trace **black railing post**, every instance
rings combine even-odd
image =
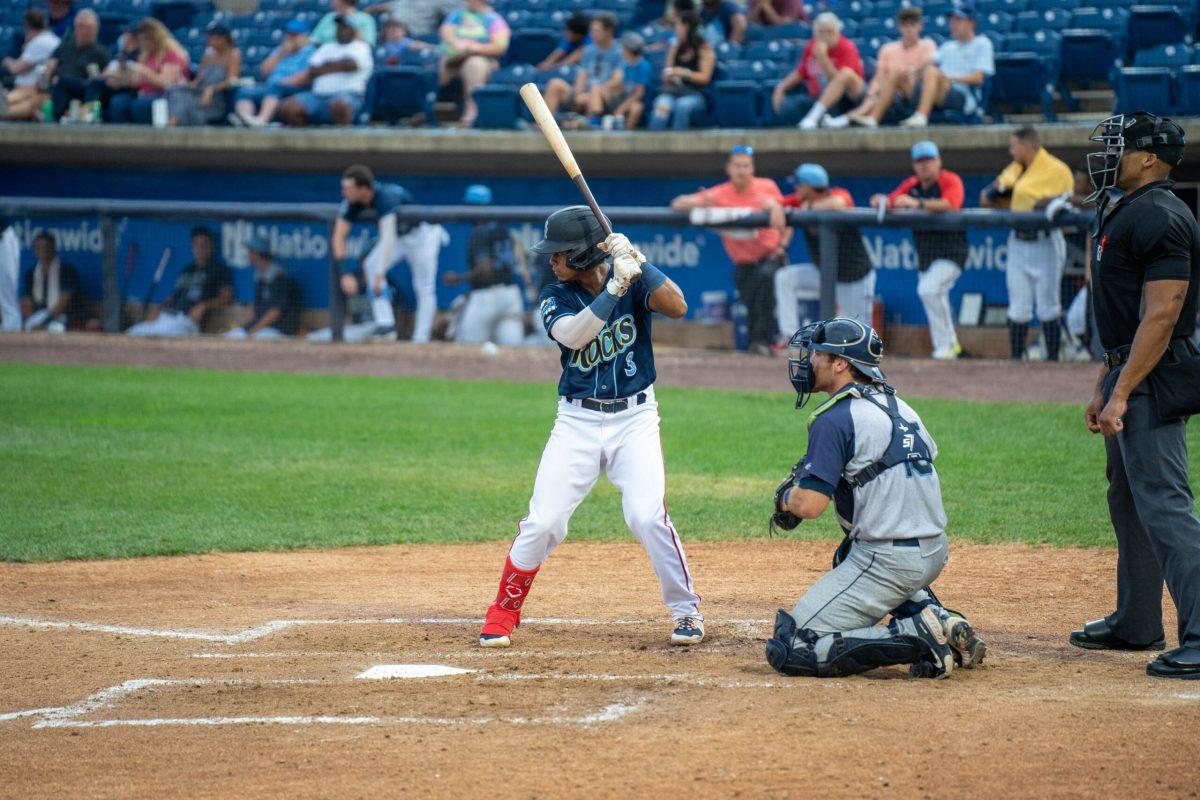
[[[829,223],[821,223],[818,228],[819,250],[819,260],[821,280],[820,288],[820,313],[822,319],[828,319],[836,316],[836,286],[838,267],[838,243],[837,238],[838,228]]]
[[[116,225],[111,214],[100,214],[99,219],[102,236],[102,329],[108,333],[120,333],[123,310],[117,251],[118,247]]]
[[[330,319],[331,339],[334,343],[343,341],[344,335],[345,313],[346,303],[341,289],[339,264],[334,257],[331,244],[329,249],[329,267]],[[337,223],[330,223],[329,229],[330,241],[332,243],[334,227]]]

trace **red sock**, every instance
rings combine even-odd
[[[488,609],[481,634],[490,634],[509,635],[519,624],[521,610],[531,588],[532,582],[540,567],[529,570],[521,570],[514,565],[507,556],[495,602]]]

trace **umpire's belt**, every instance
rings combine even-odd
[[[1103,356],[1103,362],[1105,366],[1111,370],[1124,364],[1127,360],[1132,346],[1127,345],[1115,349],[1106,351]]]
[[[611,400],[602,400],[594,398],[564,398],[570,403],[586,409],[606,413],[615,413],[624,411],[633,406],[638,406],[643,404],[648,400],[647,392],[641,392],[635,396]]]
[[[1049,237],[1051,232],[1046,230],[1017,230],[1012,231],[1017,239],[1024,241],[1035,241]]]

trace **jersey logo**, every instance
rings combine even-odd
[[[581,372],[589,372],[599,364],[611,362],[632,346],[638,336],[632,314],[625,314],[603,329],[592,342],[572,354],[570,365]]]
[[[542,316],[544,324],[548,327],[554,312],[557,308],[557,303],[555,299],[551,297],[547,297],[541,304],[539,311]]]
[[[628,352],[625,357],[625,361],[624,374],[628,377],[634,377],[637,373],[638,370],[636,364],[633,360],[633,352]]]

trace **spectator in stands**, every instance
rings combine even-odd
[[[592,43],[588,35],[592,21],[587,14],[577,11],[564,21],[564,38],[547,57],[536,65],[538,70],[548,70],[556,67],[573,65],[579,62],[585,46]]]
[[[915,229],[913,236],[920,274],[917,289],[928,320],[933,348],[932,357],[941,360],[954,360],[962,351],[954,327],[948,294],[960,276],[969,254],[966,230],[938,231]],[[938,147],[931,141],[921,141],[913,145],[911,152],[914,175],[906,179],[889,195],[877,194],[870,199],[871,206],[903,210],[917,210],[938,213],[960,211],[964,204],[963,180],[956,174],[943,168]]]
[[[309,89],[283,100],[279,112],[281,120],[288,126],[302,126],[310,124],[331,124],[344,126],[352,124],[361,107],[373,66],[373,55],[367,43],[357,36],[356,29],[346,20],[340,17],[336,20],[338,43],[321,45],[310,58],[308,68],[293,79],[301,85],[310,85]]]
[[[255,287],[252,317],[246,324],[227,332],[226,337],[234,339],[277,339],[296,335],[299,328],[301,305],[301,293],[299,285],[274,259],[269,241],[265,237],[256,235],[246,244],[249,260],[255,271]]]
[[[74,0],[48,0],[48,22],[50,30],[61,39],[66,39],[73,30],[74,20],[79,12],[75,7]]]
[[[435,45],[412,37],[405,22],[398,18],[386,17],[383,24],[384,36],[381,46],[384,64],[388,66],[396,66],[401,64],[406,53],[434,49]]]
[[[816,129],[826,115],[836,116],[847,111],[862,99],[865,88],[863,64],[857,47],[852,41],[841,35],[842,23],[833,12],[822,12],[814,20],[813,37],[806,46],[799,65],[775,87],[771,102],[777,115],[789,124],[800,117],[799,128],[807,130]],[[788,98],[788,92],[801,85],[805,87],[805,93]]]
[[[750,349],[769,356],[776,324],[775,309],[774,274],[784,263],[792,231],[769,226],[756,229],[726,229],[722,234],[723,244],[734,265],[734,281],[739,297],[747,309]],[[677,196],[670,205],[675,211],[689,211],[693,209],[725,208],[767,210],[778,207],[782,201],[782,194],[773,180],[754,176],[753,148],[739,144],[732,149],[725,168],[730,181],[697,193]]]
[[[559,78],[552,78],[546,87],[545,98],[548,108],[555,113],[563,103],[570,103],[578,111],[588,117],[591,124],[598,125],[601,116],[620,100],[623,77],[623,61],[620,47],[614,39],[618,23],[617,17],[609,12],[600,12],[592,18],[590,32],[592,43],[584,47],[579,63],[581,68],[577,71],[574,86]]]
[[[858,228],[846,226],[837,229],[836,298],[838,316],[852,318],[870,327],[875,294],[876,274]],[[815,211],[843,211],[855,208],[853,198],[846,189],[831,186],[827,172],[820,164],[807,163],[799,165],[791,179],[796,188],[795,192],[784,197],[775,215],[775,224],[783,229],[782,207]],[[775,286],[780,332],[784,342],[800,327],[797,316],[797,294],[812,287],[803,285],[812,273],[792,267],[776,272]],[[815,226],[805,226],[803,230],[810,258],[818,267],[822,276],[826,271],[822,265],[819,231]]]
[[[412,36],[424,38],[436,34],[440,25],[447,14],[459,5],[458,0],[395,0],[370,6],[364,10],[369,14],[377,14],[386,13],[390,19],[400,20],[405,24]]]
[[[499,65],[499,60],[507,51],[512,33],[503,17],[492,9],[487,0],[466,0],[465,6],[449,13],[439,30],[442,52],[439,74],[439,84],[444,87],[457,78],[462,82],[463,112],[460,122],[465,128],[473,125],[479,111],[472,96],[475,89],[487,83],[489,76]]]
[[[798,21],[807,22],[808,17],[802,0],[750,0],[748,18],[749,22],[765,26],[772,26],[786,24]]]
[[[699,15],[692,10],[680,13],[675,26],[675,38],[669,49],[662,72],[659,92],[656,97],[648,127],[652,130],[665,130],[669,123],[674,130],[681,131],[689,129],[696,114],[707,107],[707,99],[705,93],[712,80],[716,62],[716,52],[701,32]]]
[[[976,9],[972,0],[957,0],[950,14],[951,38],[942,43],[938,49],[934,63],[925,67],[921,76],[921,86],[917,111],[899,124],[906,127],[925,127],[929,121],[929,116],[935,108],[956,110],[968,116],[974,114],[980,108],[982,84],[995,73],[993,45],[989,38],[976,34]]]
[[[139,55],[137,61],[127,63],[136,83],[137,97],[123,93],[111,97],[109,117],[113,122],[150,124],[151,120],[151,109],[153,101],[162,97],[169,86],[189,79],[189,59],[187,53],[160,21],[149,16],[139,22],[136,31]]]
[[[1008,320],[1012,359],[1019,360],[1025,356],[1029,324],[1036,311],[1045,341],[1047,360],[1057,361],[1059,357],[1062,277],[1066,256],[1066,243],[1061,229],[1031,231],[1015,229],[1009,233],[1007,245],[1006,285],[1008,296]],[[1009,153],[1013,160],[980,194],[980,206],[987,207],[1006,205],[1013,211],[1034,211],[1041,200],[1045,202],[1074,190],[1075,180],[1069,167],[1042,147],[1037,131],[1030,127],[1022,127],[1010,135]]]
[[[229,306],[234,299],[232,273],[218,256],[216,236],[210,228],[196,226],[191,233],[191,247],[194,261],[179,275],[171,294],[161,306],[150,306],[145,321],[128,328],[127,334],[154,337],[175,337],[191,335],[204,331],[206,323],[213,314]]]
[[[45,15],[40,9],[32,8],[26,11],[24,17],[24,38],[20,56],[16,58],[4,58],[2,64],[5,71],[14,77],[13,90],[0,100],[0,117],[19,119],[32,118],[28,110],[37,101],[45,71],[45,65],[60,44],[60,39],[48,27]]]
[[[89,91],[98,91],[105,117],[110,121],[109,111],[113,98],[122,94],[128,96],[128,102],[132,102],[136,98],[139,79],[130,66],[139,59],[138,40],[133,31],[126,31],[118,37],[116,56],[108,63],[100,77],[89,81]]]
[[[51,232],[43,231],[34,238],[35,267],[25,274],[20,300],[23,328],[28,331],[39,330],[62,332],[82,318],[82,288],[78,272],[72,265],[62,262],[58,257],[56,237]]]
[[[339,43],[337,28],[339,17],[350,23],[357,36],[373,49],[377,43],[377,27],[374,18],[368,13],[358,10],[358,0],[331,0],[332,10],[321,18],[310,34],[310,39],[316,46]]]
[[[285,27],[285,39],[259,66],[260,75],[265,79],[263,85],[242,87],[237,93],[234,113],[228,118],[232,124],[259,127],[266,125],[273,120],[281,99],[291,96],[301,91],[304,84],[304,74],[317,47],[309,41],[307,25],[302,20],[292,20]]]
[[[723,41],[728,41],[741,44],[744,40],[748,24],[744,9],[730,0],[702,0],[699,10],[701,25],[705,37],[713,47]]]
[[[455,340],[464,343],[478,343],[491,342],[503,345],[520,345],[524,340],[524,305],[517,279],[519,274],[526,286],[533,290],[525,259],[525,249],[509,228],[498,222],[493,221],[474,224],[467,239],[467,273],[445,273],[442,281],[448,285],[469,284],[469,292],[456,328]],[[491,205],[493,192],[484,184],[474,184],[467,189],[463,202],[470,205]]]
[[[187,127],[209,124],[225,118],[227,113],[226,89],[237,84],[241,76],[242,54],[234,43],[230,29],[221,23],[211,23],[206,31],[206,49],[198,68],[197,74],[189,82],[168,86],[167,91],[169,125]]]
[[[62,42],[46,64],[46,72],[49,78],[55,119],[60,119],[72,100],[90,103],[100,99],[102,83],[93,81],[110,59],[109,50],[98,42],[100,23],[97,15],[91,8],[84,8],[75,15],[73,23],[73,35]]]
[[[901,40],[883,44],[878,50],[876,70],[862,102],[859,106],[842,117],[826,119],[827,127],[843,127],[850,124],[876,128],[891,113],[890,119],[896,120],[908,118],[916,109],[919,75],[934,59],[938,45],[931,39],[921,36],[923,22],[921,8],[907,5],[899,11],[897,18]]]
[[[643,54],[645,43],[643,37],[635,32],[628,32],[621,37],[621,44],[624,61],[623,67],[622,95],[612,114],[624,117],[624,129],[633,130],[640,124],[649,87],[652,67]]]
[[[0,332],[13,332],[20,331],[22,326],[22,317],[18,300],[20,273],[20,245],[16,231],[6,219],[0,217]]]

